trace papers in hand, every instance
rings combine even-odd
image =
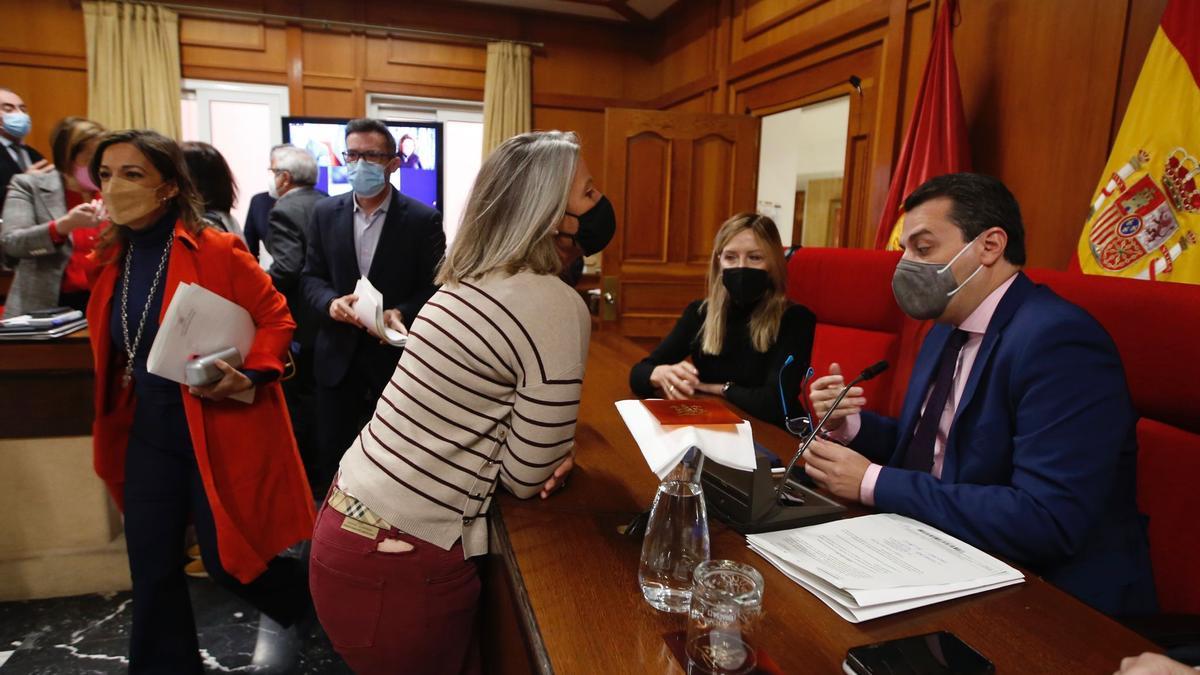
[[[1024,577],[1021,572],[972,546],[923,523],[896,514],[876,514],[789,530],[749,535],[746,540],[752,549],[789,577],[811,592],[842,617],[854,623],[1022,582]]]
[[[356,285],[354,293],[358,298],[353,307],[355,316],[362,326],[373,336],[395,346],[400,347],[405,345],[408,336],[385,325],[383,315],[383,296],[366,277],[361,277]]]
[[[640,400],[623,400],[615,404],[624,421],[640,448],[650,468],[660,479],[664,479],[681,460],[688,449],[693,445],[699,447],[707,459],[732,468],[749,471],[755,469],[756,465],[751,427],[745,420],[736,425],[706,426],[662,426]]]
[[[181,282],[168,307],[148,356],[147,369],[150,373],[183,384],[185,380],[185,365],[194,357],[208,355],[233,346],[243,355],[249,353],[257,330],[249,312],[239,305],[199,285]],[[250,404],[254,399],[254,388],[229,397]]]

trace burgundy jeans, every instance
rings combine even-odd
[[[394,529],[380,532],[372,539],[341,528],[345,516],[325,505],[319,513],[313,537],[309,580],[316,613],[335,649],[357,675],[408,673],[458,675],[481,672],[475,627],[480,584],[476,563],[464,559],[460,541],[448,551]],[[414,550],[395,553],[377,551],[378,541],[395,538],[411,544]]]

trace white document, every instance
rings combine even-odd
[[[377,290],[365,276],[360,278],[356,285],[354,293],[358,298],[353,307],[355,315],[362,326],[373,336],[395,346],[405,346],[407,339],[407,335],[386,326],[383,319],[383,297],[381,292]]]
[[[735,469],[750,471],[756,468],[752,430],[749,422],[743,421],[736,425],[702,426],[662,426],[640,400],[623,400],[615,403],[621,416],[641,450],[650,468],[660,479],[664,479],[682,459],[688,448],[694,445],[700,448],[705,458]]]
[[[952,590],[948,588],[936,593],[919,597],[899,600],[863,607],[847,603],[843,594],[777,557],[751,545],[753,550],[790,578],[812,593],[840,616],[851,623],[857,623],[966,596],[997,589],[1023,582],[1023,577],[1011,579],[998,577],[993,581],[963,589]]]
[[[860,621],[1020,582],[1024,579],[1021,572],[972,546],[919,521],[893,514],[877,514],[806,527],[748,536],[747,541],[752,549],[849,620]]]
[[[147,369],[150,373],[183,384],[185,380],[184,373],[187,362],[195,357],[208,355],[230,347],[236,348],[244,358],[248,355],[257,329],[249,312],[239,305],[199,285],[181,282],[169,305],[148,356]],[[254,402],[254,388],[229,397],[245,403]]]

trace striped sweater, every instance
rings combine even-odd
[[[579,294],[554,276],[524,272],[513,275],[497,274],[442,288],[425,304],[412,325],[404,353],[370,420],[342,459],[340,485],[378,515],[401,530],[448,550],[461,537],[466,558],[486,553],[488,544],[486,516],[497,482],[522,499],[533,496],[572,449],[591,320]]]

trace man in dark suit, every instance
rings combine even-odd
[[[297,326],[295,331],[291,350],[296,366],[294,375],[282,383],[300,453],[311,484],[316,477],[320,458],[316,438],[315,380],[313,374],[315,337],[322,318],[303,296],[300,285],[305,259],[311,218],[316,203],[328,195],[313,188],[317,178],[317,163],[310,153],[290,145],[280,145],[272,149],[270,170],[272,175],[271,193],[278,196],[266,217],[268,224],[261,241],[273,259],[268,273],[277,289],[284,295]]]
[[[403,333],[435,290],[434,273],[446,250],[441,213],[399,193],[387,181],[399,165],[395,139],[381,121],[360,118],[347,124],[345,161],[352,192],[318,201],[313,214],[301,289],[313,309],[323,317],[316,337],[315,362],[318,415],[317,423],[318,451],[323,458],[314,489],[324,488],[336,470],[338,461],[373,413],[376,402],[395,369],[401,351],[370,335],[354,316],[354,289],[358,279],[364,275],[383,296],[385,324]]]
[[[832,438],[850,446],[818,439],[806,459],[806,473],[839,496],[924,521],[974,545],[1025,566],[1090,605],[1109,614],[1150,612],[1156,607],[1144,518],[1136,509],[1136,421],[1119,356],[1107,332],[1083,310],[1031,281],[1020,269],[1025,260],[1023,227],[1017,202],[998,179],[972,174],[953,174],[929,180],[906,199],[901,245],[906,250],[893,277],[893,290],[900,307],[913,318],[936,320],[917,357],[899,420],[863,411],[862,389],[854,388],[832,418]],[[823,416],[844,384],[835,363],[830,375],[814,381],[810,393],[816,413]]]
[[[22,98],[10,89],[0,87],[0,212],[2,212],[8,185],[12,177],[20,173],[45,173],[55,169],[37,150],[23,142],[30,129],[30,120],[27,108]]]

